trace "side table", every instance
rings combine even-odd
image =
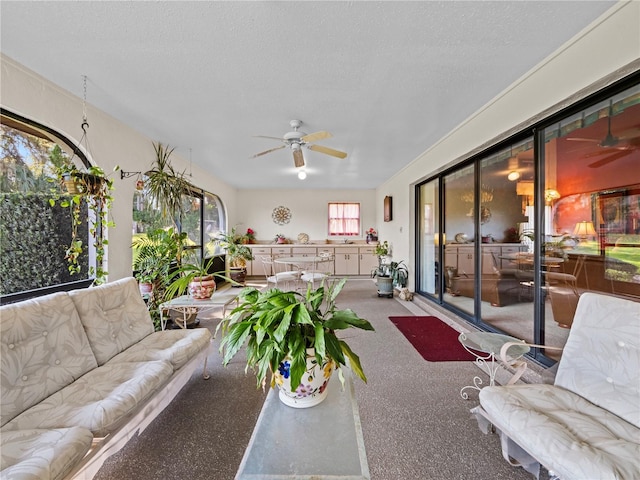
[[[165,310],[173,309],[182,313],[184,321],[182,323],[178,321],[176,324],[182,328],[186,328],[186,321],[188,314],[194,310],[198,312],[209,309],[222,307],[222,316],[226,316],[226,309],[232,302],[237,300],[239,294],[238,290],[231,287],[228,287],[215,291],[210,299],[195,299],[188,295],[184,295],[163,303],[159,307],[161,322],[161,329],[165,330],[167,322],[164,313]]]
[[[530,347],[524,341],[507,335],[487,332],[473,332],[471,333],[461,333],[457,339],[467,351],[476,357],[475,363],[489,375],[489,385],[494,386],[496,373],[501,363],[507,366],[516,366],[517,370],[508,384],[515,382],[521,375],[526,367],[526,363],[522,362],[516,365],[515,361],[530,351]],[[459,392],[464,400],[468,399],[468,395],[466,389],[472,388],[478,390],[482,389],[482,380],[479,376],[475,376],[473,380],[473,385],[469,385],[462,388]],[[507,344],[508,357],[503,349]],[[498,356],[498,362],[495,360]]]

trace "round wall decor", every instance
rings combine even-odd
[[[290,210],[286,207],[282,206],[279,206],[273,209],[272,218],[275,223],[281,225],[285,224],[289,222],[291,218],[291,214]]]

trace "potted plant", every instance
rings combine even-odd
[[[183,263],[172,273],[170,282],[165,293],[165,299],[169,300],[178,296],[183,295],[188,291],[189,295],[196,300],[205,300],[211,298],[216,288],[216,284],[213,275],[224,272],[211,272],[211,268],[216,257],[211,257],[208,259],[204,259],[199,262],[187,263]]]
[[[349,309],[338,309],[334,301],[346,283],[346,278],[336,283],[324,283],[317,289],[308,288],[305,294],[294,291],[283,291],[276,288],[263,291],[250,287],[244,288],[239,295],[239,305],[217,327],[224,333],[220,348],[225,366],[246,345],[247,367],[254,370],[258,387],[265,386],[269,374],[271,387],[278,386],[280,399],[287,405],[299,408],[306,408],[320,403],[326,397],[326,387],[333,369],[338,369],[342,380],[341,367],[349,361],[349,366],[356,375],[366,382],[366,378],[359,359],[346,342],[336,335],[337,330],[356,328],[373,331],[372,325]]]
[[[376,242],[378,240],[378,236],[377,231],[373,228],[369,228],[366,232],[366,243]]]
[[[285,244],[286,242],[286,237],[282,234],[276,234],[274,241],[278,244]]]
[[[217,245],[225,249],[230,271],[229,276],[233,281],[232,285],[239,287],[244,285],[246,277],[246,262],[254,259],[250,248],[246,246],[245,240],[245,236],[236,233],[234,226],[229,233],[221,233],[216,237],[215,242]]]
[[[68,269],[71,274],[80,273],[81,269],[79,258],[86,251],[86,246],[83,241],[78,235],[78,227],[83,222],[88,222],[89,233],[93,239],[93,246],[95,250],[95,264],[89,267],[89,275],[94,277],[94,284],[104,283],[107,273],[104,269],[104,261],[106,241],[104,231],[107,227],[115,227],[114,222],[108,220],[108,213],[113,201],[112,192],[114,188],[113,180],[106,175],[102,168],[94,165],[82,172],[70,159],[58,156],[55,164],[57,177],[67,195],[61,196],[58,190],[52,190],[52,196],[49,201],[52,207],[57,201],[62,207],[70,209],[72,222],[71,235],[71,241],[65,253],[65,257],[69,263]],[[82,213],[84,204],[88,207],[89,213],[86,217]],[[113,171],[118,171],[120,166],[116,166]]]
[[[132,243],[133,253],[133,267],[134,275],[140,284],[151,283],[151,290],[147,304],[156,328],[160,329],[160,318],[158,307],[165,297],[165,291],[173,269],[177,268],[183,246],[188,236],[185,232],[179,233],[171,229],[159,229],[151,232],[146,235],[135,238]]]
[[[245,243],[254,244],[256,240],[255,236],[256,232],[253,229],[249,228],[248,228],[245,235],[247,242]]]
[[[145,187],[150,197],[159,207],[163,218],[169,218],[175,223],[181,217],[184,212],[183,199],[183,194],[189,190],[190,186],[183,173],[175,170],[170,161],[170,157],[174,149],[159,142],[153,144],[156,158],[151,170],[145,172],[146,179],[145,183]]]
[[[408,269],[406,265],[402,259],[401,261],[397,262],[390,261],[388,268],[392,282],[394,287],[406,287],[408,278]]]

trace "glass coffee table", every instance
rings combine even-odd
[[[524,341],[517,338],[506,335],[488,332],[473,332],[469,333],[461,333],[457,339],[467,351],[476,357],[474,361],[480,368],[488,374],[490,387],[495,385],[495,379],[496,373],[501,364],[508,367],[516,367],[517,369],[509,383],[510,384],[519,378],[526,367],[524,362],[515,363],[519,358],[529,352],[530,348]],[[481,390],[483,381],[479,376],[475,376],[473,380],[473,385],[469,385],[461,388],[460,393],[463,399],[468,399],[467,389],[472,389]],[[504,357],[505,358],[501,358],[501,351],[504,346],[510,343],[517,343],[508,347]]]

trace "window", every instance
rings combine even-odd
[[[216,195],[194,188],[183,195],[183,217],[175,224],[169,219],[163,218],[157,206],[153,204],[143,190],[135,191],[133,201],[133,243],[157,230],[179,227],[180,231],[186,233],[185,250],[184,255],[188,256],[190,261],[195,261],[219,253],[213,242],[218,233],[226,228],[225,212],[222,202]]]
[[[360,235],[360,203],[329,203],[329,223],[328,232],[329,236],[355,236]]]
[[[77,232],[85,247],[78,261],[80,272],[71,275],[65,253],[72,239],[70,208],[63,208],[58,201],[52,206],[49,201],[56,196],[65,196],[57,183],[56,166],[70,158],[66,153],[72,146],[72,142],[37,124],[18,117],[3,110],[2,115],[0,158],[0,252],[0,296],[12,295],[9,301],[24,292],[57,286],[89,279],[89,262],[93,253],[86,222],[81,222],[82,227]],[[87,160],[76,156],[72,160],[79,168]],[[83,218],[87,218],[88,210],[85,203],[80,213]]]

